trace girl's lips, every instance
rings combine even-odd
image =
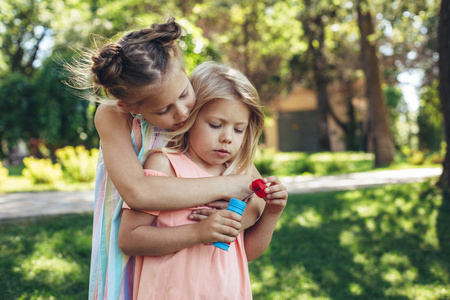
[[[225,150],[216,150],[214,151],[218,156],[222,157],[226,157],[230,154],[229,151]]]
[[[175,127],[179,128],[183,127],[186,123],[186,121],[185,121],[175,124]]]

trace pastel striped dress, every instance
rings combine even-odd
[[[120,218],[123,201],[111,180],[105,168],[101,148],[100,151],[97,166],[95,188],[95,195],[93,225],[92,250],[89,289],[89,299],[131,299],[132,296],[134,276],[134,257],[129,257],[123,254],[119,248],[118,243],[118,232],[120,224]],[[165,130],[161,130],[136,117],[133,121],[131,136],[133,146],[137,156],[143,165],[145,159],[144,154],[150,149],[163,147],[165,142],[164,136]]]

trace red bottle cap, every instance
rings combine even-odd
[[[265,188],[267,188],[267,186],[265,182],[261,179],[256,179],[258,180],[253,181],[251,186],[253,191],[255,191],[255,193],[258,197],[263,198],[267,195],[266,194],[264,191]]]

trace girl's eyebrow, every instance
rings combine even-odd
[[[210,115],[210,117],[218,120],[222,122],[228,122],[228,118],[227,120],[226,118],[213,115]],[[234,123],[237,125],[248,125],[249,122],[247,121],[242,121],[244,122],[240,122]]]

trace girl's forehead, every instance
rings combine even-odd
[[[231,118],[235,118],[248,119],[250,115],[250,110],[248,106],[240,100],[236,99],[230,99],[217,99],[210,101],[203,106],[200,112],[208,115],[225,116],[225,115]]]
[[[190,88],[190,83],[185,73],[180,71],[167,78],[162,80],[160,84],[156,85],[151,85],[143,87],[140,92],[142,96],[142,100],[143,104],[157,110],[171,104],[177,100],[185,91],[185,90]]]

